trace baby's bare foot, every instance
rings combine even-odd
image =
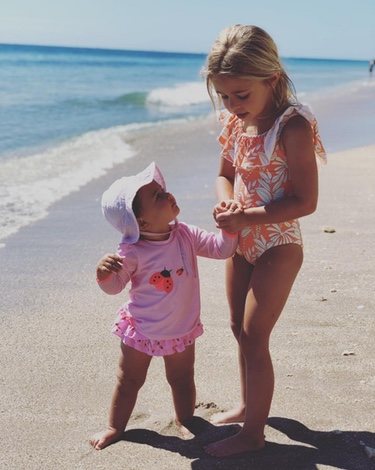
[[[181,424],[177,423],[176,422],[177,431],[180,438],[184,440],[189,440],[194,438],[195,437],[194,435],[188,428]]]
[[[122,435],[123,435],[123,431],[116,430],[111,428],[109,428],[104,431],[96,433],[89,441],[92,446],[95,450],[101,450],[113,443],[121,439]]]
[[[246,452],[255,451],[261,450],[265,445],[264,438],[257,440],[251,439],[248,435],[241,431],[235,435],[220,441],[210,444],[204,448],[205,452],[210,455],[216,457],[227,457],[238,454]]]
[[[243,407],[239,407],[234,409],[224,412],[217,413],[212,416],[210,420],[211,423],[217,425],[225,424],[240,423],[244,422],[245,418],[245,408]]]

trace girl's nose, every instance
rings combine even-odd
[[[168,192],[167,195],[167,197],[170,201],[175,202],[175,197],[173,196],[174,195]]]
[[[239,104],[238,100],[234,97],[230,97],[228,101],[228,103],[229,107],[232,112],[235,112],[238,107],[239,109]]]

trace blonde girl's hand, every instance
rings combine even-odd
[[[102,257],[99,261],[96,268],[96,275],[98,280],[101,281],[105,280],[111,273],[117,273],[122,267],[122,263],[123,259],[118,254],[114,253],[112,254],[107,254]]]
[[[243,207],[242,206],[239,202],[235,201],[232,199],[228,200],[224,200],[220,202],[214,206],[213,215],[215,220],[217,220],[217,215],[223,213],[227,211],[234,213],[238,213],[243,211]]]
[[[228,210],[217,215],[215,219],[217,228],[224,230],[230,233],[235,233],[239,231],[246,226],[246,222],[244,219],[244,213],[242,209],[236,209],[233,211]]]

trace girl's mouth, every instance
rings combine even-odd
[[[249,113],[244,112],[246,113],[236,113],[236,115],[239,119],[244,120],[248,114]]]

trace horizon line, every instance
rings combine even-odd
[[[30,47],[53,48],[78,49],[79,50],[97,50],[102,51],[125,52],[156,53],[154,54],[179,54],[194,55],[207,56],[208,52],[175,51],[167,50],[158,50],[136,49],[126,49],[118,47],[112,47],[82,46],[78,45],[74,46],[70,45],[41,44],[10,43],[0,42],[0,46],[15,46]],[[321,57],[311,56],[291,56],[281,56],[282,59],[315,60],[339,61],[343,60],[350,61],[367,62],[371,59],[347,58]]]

